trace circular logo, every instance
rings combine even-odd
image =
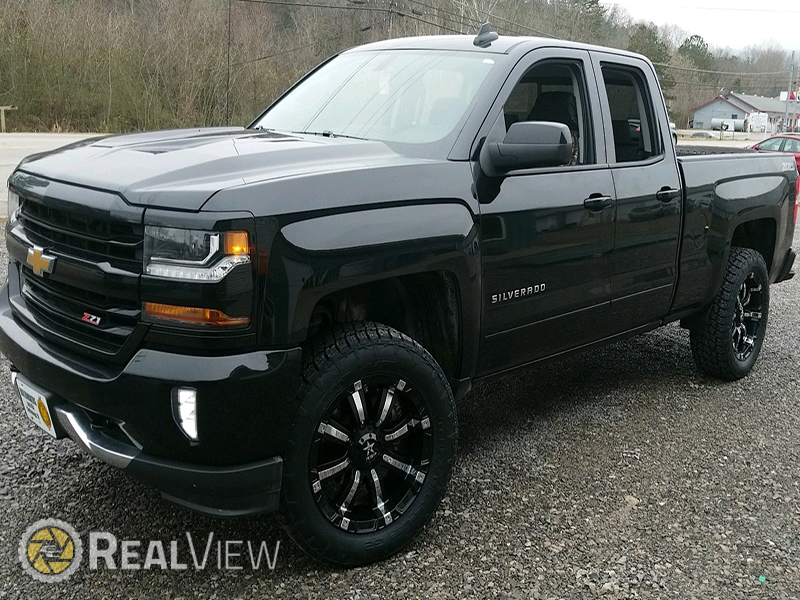
[[[67,579],[78,569],[82,555],[82,547],[80,538],[74,528],[66,522],[55,519],[45,519],[36,522],[25,531],[20,541],[19,550],[19,557],[24,570],[35,579],[42,582],[58,582]]]
[[[40,415],[43,421],[49,430],[51,427],[51,421],[50,416],[46,407],[40,398],[37,403],[37,407]]]

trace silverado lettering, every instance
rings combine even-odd
[[[538,285],[532,286],[498,294],[491,295],[491,303],[494,304],[505,302],[511,300],[534,295],[544,292],[546,289],[546,284],[542,284]]]

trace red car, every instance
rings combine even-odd
[[[800,135],[785,134],[769,138],[749,147],[760,152],[784,152],[794,154],[795,160],[800,171]]]

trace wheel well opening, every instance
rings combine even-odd
[[[337,292],[321,299],[313,310],[308,332],[309,339],[320,331],[338,324],[366,321],[380,322],[408,335],[422,345],[437,361],[449,379],[455,380],[459,378],[461,354],[461,323],[457,284],[453,276],[446,272],[429,272],[383,280]]]
[[[771,271],[775,247],[777,226],[775,220],[770,218],[765,218],[740,224],[734,232],[732,240],[732,246],[737,247],[749,248],[758,251],[763,257],[767,265],[768,271]]]

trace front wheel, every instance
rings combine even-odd
[[[769,312],[769,278],[765,260],[756,250],[733,247],[731,251],[724,280],[721,287],[710,308],[706,318],[691,329],[691,346],[695,362],[702,371],[712,376],[731,381],[739,379],[747,375],[754,366],[764,342]]]
[[[292,424],[289,448],[285,455],[281,510],[289,534],[300,547],[317,560],[340,566],[357,566],[380,560],[400,550],[424,528],[443,498],[452,473],[457,447],[457,423],[455,402],[446,377],[432,356],[413,340],[392,328],[372,322],[349,325],[322,336],[307,353],[297,413]]]

